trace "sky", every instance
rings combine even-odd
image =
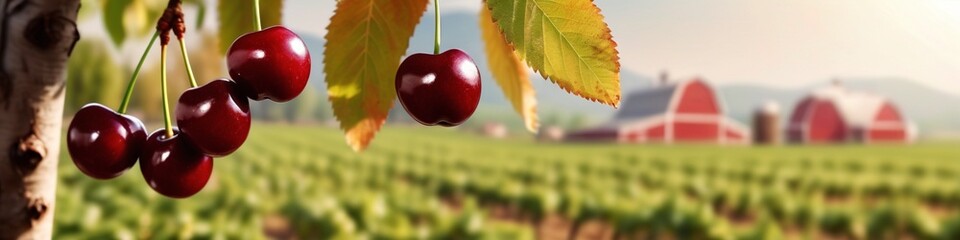
[[[960,95],[960,0],[713,0],[596,0],[617,41],[623,69],[647,76],[655,76],[665,70],[675,77],[700,76],[719,84],[756,84],[778,87],[795,87],[824,82],[834,79],[895,78],[909,79],[951,93]],[[285,0],[284,24],[296,31],[322,36],[337,1],[331,0]],[[445,12],[478,12],[483,0],[443,0],[440,5]],[[83,33],[103,34],[102,25],[98,23],[81,23]],[[209,13],[206,28],[216,28],[216,16]],[[141,46],[124,46],[124,53],[129,49],[141,49]],[[431,6],[425,15],[433,16]],[[207,0],[214,7],[216,0]]]
[[[823,82],[836,78],[905,78],[960,95],[960,0],[784,0],[780,1],[758,0],[596,0],[618,43],[623,69],[654,77],[664,69],[674,76],[701,76],[721,84],[744,83],[783,87],[794,87]],[[333,0],[287,0],[284,23],[296,29],[322,35],[329,18],[335,5]],[[482,0],[445,0],[441,2],[442,11],[478,11]]]
[[[702,75],[716,82],[746,82],[785,86],[807,84],[834,78],[881,78],[892,77],[912,79],[937,88],[960,94],[960,76],[956,76],[960,68],[960,1],[936,0],[824,0],[742,1],[724,0],[702,1],[689,0],[653,1],[603,1],[600,5],[610,24],[616,40],[620,43],[624,67],[647,74],[663,69],[683,75]]]

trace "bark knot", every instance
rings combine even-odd
[[[29,202],[26,207],[27,207],[27,215],[31,220],[35,221],[39,220],[47,213],[49,208],[45,201],[41,198],[30,198]]]
[[[19,140],[13,147],[11,154],[11,159],[18,167],[22,174],[32,172],[47,155],[47,149],[44,143],[36,133],[36,131],[31,131],[27,136]]]
[[[40,49],[49,49],[55,46],[63,40],[64,36],[63,34],[64,30],[75,25],[71,20],[67,19],[58,11],[51,11],[39,15],[30,20],[24,30],[24,37],[33,45]]]

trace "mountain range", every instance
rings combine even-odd
[[[904,114],[919,126],[921,136],[960,136],[960,110],[950,105],[960,103],[960,97],[902,78],[852,78],[842,80],[842,84],[850,89],[866,91],[882,95],[894,101]],[[490,121],[504,122],[513,128],[521,129],[522,123],[496,84],[489,70],[478,25],[478,18],[475,13],[455,12],[443,16],[441,49],[459,48],[473,57],[481,72],[483,88],[480,106],[471,122],[475,124]],[[830,84],[827,79],[821,83],[795,88],[781,88],[752,84],[720,84],[716,86],[723,100],[727,114],[747,124],[753,110],[765,102],[772,101],[779,103],[785,114],[789,114],[795,103],[813,89]],[[531,80],[536,91],[540,115],[581,116],[589,123],[603,122],[617,110],[612,107],[585,100],[567,93],[554,84],[531,71]],[[325,98],[325,84],[323,80],[322,52],[325,42],[322,37],[306,34],[300,34],[313,54],[312,85],[320,89]],[[433,51],[433,16],[425,16],[417,27],[409,45],[407,54]],[[624,95],[656,85],[653,77],[623,69],[621,73],[621,87]],[[402,117],[406,114],[391,113],[391,118]]]

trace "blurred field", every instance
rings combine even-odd
[[[593,145],[539,144],[527,139],[491,140],[449,129],[414,127],[389,127],[383,130],[369,150],[359,155],[350,151],[338,129],[319,127],[285,126],[256,123],[246,145],[231,157],[215,160],[214,175],[205,190],[190,199],[171,200],[154,193],[144,182],[137,167],[115,180],[95,181],[76,170],[63,149],[56,212],[55,239],[260,239],[264,238],[341,239],[569,239],[571,235],[581,239],[960,239],[960,150],[955,143],[927,143],[914,146],[838,146],[755,148],[750,147]]]

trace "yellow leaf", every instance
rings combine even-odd
[[[394,78],[402,56],[405,52],[415,28],[427,6],[428,0],[343,0],[338,2],[336,11],[327,29],[326,42],[324,53],[324,68],[330,101],[341,128],[346,132],[346,141],[356,152],[365,149],[384,123],[396,97]]]
[[[539,123],[537,117],[536,102],[535,93],[530,81],[526,66],[516,54],[513,49],[503,36],[493,20],[488,9],[482,7],[479,21],[483,39],[484,39],[488,65],[498,84],[502,89],[504,94],[524,120],[526,128],[532,132],[537,132]]]
[[[620,66],[618,53],[609,28],[604,21],[599,9],[591,0],[485,0],[487,7],[508,41],[512,44],[519,55],[533,68],[568,92],[590,100],[618,107],[621,97],[619,79]]]

